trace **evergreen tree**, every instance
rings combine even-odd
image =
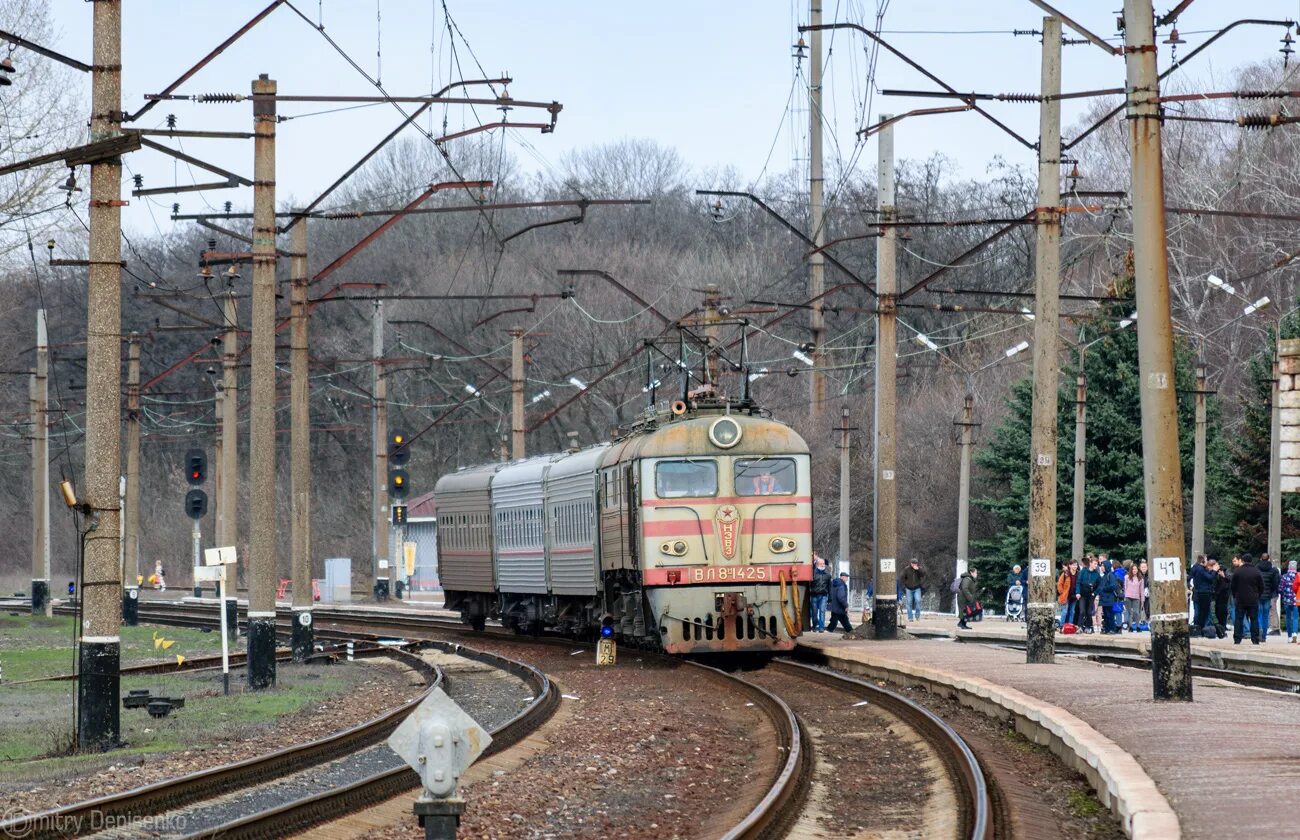
[[[1104,310],[1113,321],[1097,321],[1097,329],[1084,333],[1082,341],[1095,341],[1084,355],[1088,389],[1087,404],[1086,489],[1084,527],[1085,545],[1089,551],[1104,551],[1119,559],[1139,559],[1147,556],[1137,339],[1133,326],[1119,327],[1130,311],[1113,304]],[[995,492],[974,501],[998,516],[1002,526],[996,538],[976,543],[982,564],[998,572],[1027,562],[1030,443],[1032,380],[1028,377],[1013,385],[1008,412],[975,458]],[[1073,506],[1075,365],[1062,367],[1058,397],[1057,547],[1058,561],[1069,557]],[[1175,339],[1175,388],[1188,396],[1179,400],[1179,436],[1185,506],[1190,507],[1194,446],[1193,360],[1184,340]],[[1132,278],[1118,278],[1111,294],[1121,297],[1132,290]]]
[[[1248,374],[1251,385],[1243,404],[1239,430],[1234,433],[1225,458],[1216,459],[1217,468],[1213,474],[1215,506],[1209,530],[1213,549],[1224,555],[1249,551],[1257,556],[1267,550],[1271,423],[1271,373],[1276,331],[1270,329],[1262,348],[1248,360]],[[1285,559],[1293,558],[1300,549],[1300,495],[1282,494],[1282,554]],[[1292,314],[1281,321],[1281,338],[1300,338],[1300,315]]]

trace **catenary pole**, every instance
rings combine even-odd
[[[823,291],[825,258],[821,249],[825,244],[822,109],[822,77],[823,73],[822,32],[819,28],[822,21],[822,0],[810,0],[810,71],[808,95],[809,99],[809,187],[810,231],[815,249],[809,261],[809,296],[813,301],[809,310],[812,351],[808,354],[814,363],[810,377],[810,412],[815,417],[821,414],[825,397],[825,374],[820,370],[824,337]]]
[[[1072,529],[1071,538],[1071,559],[1080,560],[1084,554],[1087,457],[1086,448],[1087,378],[1084,365],[1084,352],[1080,348],[1078,372],[1076,378],[1075,422]]]
[[[1029,579],[1026,662],[1051,664],[1054,660],[1055,602],[1058,384],[1059,374],[1060,198],[1060,108],[1061,62],[1061,20],[1055,16],[1043,18],[1037,218],[1036,222],[1032,413],[1029,476]]]
[[[523,346],[523,329],[510,329],[511,343],[512,434],[511,439],[511,457],[517,460],[525,458],[525,427],[524,382],[525,372]]]
[[[1174,382],[1173,337],[1167,260],[1160,108],[1151,0],[1124,0],[1124,22],[1128,128],[1130,141],[1132,219],[1139,355],[1139,373],[1148,554],[1151,562],[1151,654],[1154,699],[1188,701],[1192,699],[1189,628],[1185,597],[1185,575],[1177,403]]]
[[[977,424],[973,421],[973,396],[969,394],[964,397],[962,417],[960,424],[959,483],[959,498],[957,532],[957,550],[955,578],[959,580],[961,575],[967,570],[969,562],[969,528],[971,460],[973,447],[973,431]]]
[[[373,475],[372,496],[372,517],[374,594],[377,599],[387,599],[389,591],[389,534],[387,514],[387,403],[386,392],[387,380],[382,369],[384,325],[384,302],[375,298],[372,319],[372,349],[373,367],[372,390],[373,397],[372,414]]]
[[[876,639],[896,639],[898,618],[896,584],[897,532],[896,527],[897,496],[896,481],[896,370],[897,362],[896,309],[897,305],[896,226],[886,225],[877,241],[877,315],[874,430],[875,434],[873,514],[874,552],[874,601],[872,618]],[[878,134],[878,196],[881,222],[892,222],[895,217],[893,124],[884,127]]]
[[[838,535],[839,563],[841,568],[849,568],[855,580],[865,580],[864,570],[852,569],[851,562],[850,527],[851,523],[851,445],[849,419],[849,410],[846,406],[842,410],[839,428],[840,436],[839,446],[840,450],[839,519]]]
[[[248,684],[251,689],[273,688],[276,680],[276,641],[275,596],[278,573],[276,528],[278,504],[276,446],[276,268],[275,179],[276,83],[264,74],[252,83],[255,141],[251,346],[249,467],[250,533],[248,631]]]
[[[122,572],[124,583],[123,615],[125,624],[133,626],[138,623],[138,610],[140,562],[139,540],[140,506],[141,409],[140,400],[140,335],[132,331],[128,338],[128,360],[127,383],[125,503],[123,532],[124,538]]]
[[[310,493],[310,396],[308,314],[308,254],[307,219],[301,218],[293,226],[290,264],[291,318],[290,400],[292,417],[290,450],[291,494],[291,568],[293,628],[291,635],[292,659],[302,663],[311,655],[313,648],[312,583]]]
[[[78,661],[78,748],[99,751],[119,744],[120,635],[121,609],[119,496],[121,433],[121,158],[111,157],[94,161],[91,166],[86,356],[85,471],[82,528],[83,561],[81,639]],[[102,0],[93,4],[93,45],[91,142],[121,137],[121,0]]]
[[[32,525],[32,549],[33,571],[31,589],[31,610],[33,615],[40,614],[52,616],[50,553],[50,494],[48,428],[48,336],[45,310],[39,309],[36,318],[36,365],[32,383]]]
[[[1193,515],[1190,557],[1194,560],[1204,553],[1206,452],[1207,410],[1207,379],[1205,365],[1198,360],[1195,371],[1196,381],[1195,401],[1194,475],[1193,496]]]
[[[238,526],[239,448],[238,410],[239,403],[238,382],[238,337],[237,304],[235,293],[231,288],[222,301],[224,328],[222,346],[222,376],[221,431],[222,437],[220,479],[219,530],[217,541],[218,546],[237,546],[239,530]]]
[[[1281,553],[1281,529],[1283,516],[1282,507],[1280,461],[1281,457],[1280,386],[1279,365],[1275,344],[1271,375],[1270,404],[1270,459],[1267,546],[1271,563],[1275,566],[1280,564],[1285,568]],[[1269,605],[1269,627],[1275,629],[1279,627],[1279,598],[1274,596]]]

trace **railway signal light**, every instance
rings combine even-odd
[[[390,497],[398,499],[404,499],[408,494],[408,475],[405,469],[400,467],[396,467],[389,470],[388,479],[388,490]]]
[[[208,498],[206,493],[200,489],[192,489],[186,495],[184,503],[185,512],[188,517],[194,520],[200,519],[207,513]]]
[[[391,509],[392,513],[392,524],[398,526],[407,524],[407,505],[393,505]]]
[[[185,473],[187,482],[192,486],[198,486],[204,484],[206,480],[206,455],[202,449],[191,449],[186,452],[185,459]]]
[[[401,431],[390,433],[388,444],[388,461],[390,466],[403,467],[409,460],[409,446],[407,436]]]

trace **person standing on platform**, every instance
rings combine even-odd
[[[1077,604],[1077,615],[1076,622],[1082,633],[1092,633],[1097,589],[1102,576],[1098,570],[1098,562],[1095,557],[1089,556],[1087,567],[1079,571],[1076,584]]]
[[[982,619],[982,607],[979,601],[978,570],[971,568],[961,576],[958,591],[958,612],[959,618],[958,625],[959,629],[969,629],[967,622],[972,620],[977,621]]]
[[[1130,562],[1123,584],[1124,610],[1124,620],[1130,632],[1138,632],[1138,625],[1142,623],[1144,619],[1142,608],[1145,584],[1145,577],[1139,569],[1138,565]]]
[[[1263,553],[1257,567],[1261,573],[1263,584],[1259,606],[1257,612],[1261,638],[1261,642],[1266,642],[1270,631],[1270,623],[1273,600],[1277,595],[1280,581],[1280,572],[1273,563],[1268,553]]]
[[[914,619],[919,621],[921,616],[921,600],[925,571],[921,569],[917,558],[911,558],[908,567],[903,570],[899,578],[906,597],[906,618],[909,622]]]
[[[1211,571],[1215,574],[1215,589],[1213,599],[1213,618],[1217,638],[1225,638],[1228,619],[1228,610],[1231,597],[1231,576],[1216,559],[1211,558],[1209,562]]]
[[[831,582],[830,597],[830,622],[827,632],[834,632],[838,623],[842,623],[846,633],[850,633],[853,629],[848,619],[849,603],[848,581],[850,576],[848,572],[843,572]]]
[[[1101,611],[1102,634],[1112,634],[1118,632],[1115,609],[1116,605],[1121,603],[1122,593],[1117,577],[1113,571],[1103,572],[1097,587],[1097,596]]]
[[[1297,606],[1296,595],[1297,565],[1296,561],[1289,561],[1287,565],[1287,571],[1280,576],[1278,590],[1281,598],[1282,616],[1282,621],[1290,643],[1297,643],[1297,634],[1300,630],[1300,610]]]
[[[814,563],[813,576],[809,588],[811,600],[812,626],[813,632],[825,632],[827,604],[831,589],[831,577],[824,558],[814,554]]]
[[[1061,627],[1068,623],[1073,623],[1075,607],[1077,596],[1075,590],[1078,568],[1077,560],[1071,559],[1065,565],[1057,581],[1057,599],[1059,614],[1059,623]]]
[[[1148,577],[1148,562],[1144,559],[1139,561],[1138,565],[1138,569],[1142,576],[1143,580],[1143,595],[1142,612],[1145,620],[1149,622],[1149,618],[1151,614],[1149,601],[1150,587]]]
[[[1263,589],[1263,577],[1258,567],[1247,562],[1245,557],[1234,557],[1233,562],[1235,567],[1231,579],[1231,591],[1236,603],[1236,612],[1234,624],[1234,644],[1240,644],[1244,634],[1244,622],[1251,621],[1251,640],[1253,644],[1260,644],[1259,624],[1256,616]]]
[[[1192,632],[1194,636],[1202,635],[1204,627],[1207,621],[1211,620],[1211,609],[1214,597],[1216,575],[1209,565],[1205,555],[1200,555],[1190,571],[1189,577],[1192,589],[1194,607]]]

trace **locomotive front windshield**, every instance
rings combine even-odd
[[[658,462],[655,466],[655,495],[660,499],[716,496],[718,487],[717,463],[713,460],[670,460]]]
[[[759,458],[757,459],[737,459],[734,463],[734,487],[738,495],[792,495],[797,489],[797,474],[794,460],[789,458]]]

